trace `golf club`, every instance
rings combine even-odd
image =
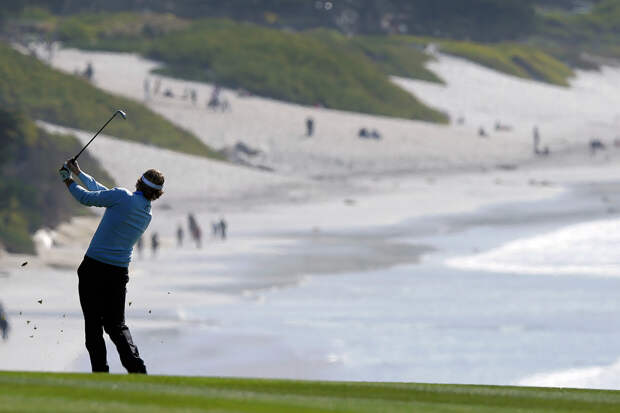
[[[112,116],[96,133],[91,139],[79,152],[79,153],[72,158],[73,162],[74,160],[75,162],[80,155],[90,144],[97,136],[114,118],[117,114],[120,114],[123,119],[126,119],[126,112],[125,112],[121,110],[116,110]]]

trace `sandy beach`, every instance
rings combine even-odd
[[[333,289],[343,289],[342,307],[361,301],[359,293],[344,294],[358,282],[360,291],[372,288],[382,292],[376,277],[384,277],[399,285],[413,267],[436,273],[439,257],[463,256],[467,238],[452,242],[449,233],[466,233],[455,217],[472,217],[472,228],[503,228],[496,221],[525,223],[513,236],[532,235],[530,206],[551,204],[537,231],[616,214],[615,183],[620,181],[615,148],[592,156],[586,144],[593,136],[612,142],[618,121],[616,110],[619,69],[605,68],[600,72],[578,72],[570,88],[555,87],[502,75],[460,59],[442,56],[428,66],[446,81],[447,87],[397,77],[393,81],[456,118],[462,115],[466,123],[444,126],[288,104],[258,97],[240,97],[231,90],[223,91],[233,110],[217,114],[183,100],[152,96],[145,103],[154,111],[190,131],[217,150],[243,142],[262,151],[251,163],[271,168],[273,172],[181,154],[101,135],[90,150],[120,186],[131,188],[140,172],[155,165],[166,174],[166,194],[153,208],[154,219],[144,239],[157,231],[164,243],[155,258],[148,249],[132,263],[126,314],[140,347],[154,373],[377,380],[401,379],[426,381],[465,380],[495,384],[514,383],[540,371],[519,369],[503,376],[461,375],[413,367],[420,361],[408,360],[407,368],[377,368],[395,360],[368,361],[388,356],[390,344],[374,353],[352,351],[350,336],[339,340],[329,334],[329,325],[305,325],[305,311],[317,314],[333,305]],[[1,343],[0,369],[66,371],[88,371],[74,274],[99,217],[78,218],[46,234],[56,239],[51,249],[40,243],[38,258],[3,254],[0,263],[0,297],[12,320],[11,340]],[[130,54],[100,53],[61,49],[50,64],[69,72],[93,62],[97,87],[137,100],[144,100],[143,81],[158,64]],[[200,250],[185,240],[185,248],[176,247],[175,231],[192,212],[209,235],[211,222],[224,216],[230,227],[227,241],[208,237]],[[162,85],[179,93],[186,87],[196,88],[202,103],[213,86],[161,77]],[[532,153],[532,126],[541,130],[542,144],[550,147],[551,157],[539,158]],[[357,139],[357,130],[362,127],[377,128],[383,136],[378,142]],[[85,143],[92,134],[40,122],[45,129],[73,133]],[[316,136],[304,137],[304,120],[308,115],[316,119]],[[570,216],[563,199],[589,199]],[[466,253],[491,251],[499,245],[481,243],[467,247]],[[354,322],[375,326],[371,309]],[[492,130],[496,120],[513,127],[508,133]],[[551,385],[560,382],[546,378],[526,383]],[[184,348],[183,358],[170,354],[172,347]],[[480,125],[490,132],[488,139],[477,136]],[[318,294],[314,305],[305,294]],[[577,191],[597,184],[597,191]],[[113,357],[113,371],[123,370]],[[560,361],[548,368],[562,370]],[[334,351],[339,345],[351,351]],[[362,369],[359,359],[370,363]],[[393,354],[406,354],[405,347]],[[605,357],[588,362],[606,362]],[[389,325],[390,315],[382,314]]]

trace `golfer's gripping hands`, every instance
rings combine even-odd
[[[66,181],[70,179],[71,177],[71,173],[67,166],[66,162],[59,170],[59,173],[61,177],[62,181]]]

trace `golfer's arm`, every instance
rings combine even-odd
[[[115,189],[109,190],[93,191],[89,191],[78,185],[74,182],[69,182],[67,186],[71,194],[77,201],[86,206],[107,207],[113,206],[119,201],[122,196],[123,192]],[[66,182],[71,180],[67,180]]]
[[[96,181],[94,178],[82,171],[81,170],[78,176],[80,180],[88,190],[93,191],[98,191],[107,190],[109,189],[105,186]]]

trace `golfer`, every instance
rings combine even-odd
[[[129,330],[126,324],[124,315],[128,269],[134,245],[142,235],[151,221],[151,201],[158,199],[163,193],[164,176],[157,170],[149,169],[137,180],[135,193],[122,188],[109,189],[79,169],[77,161],[69,160],[59,170],[60,176],[75,199],[82,204],[88,206],[105,207],[106,211],[93,237],[83,260],[78,269],[80,303],[82,308],[85,324],[85,344],[89,353],[93,372],[109,372],[103,335],[104,329],[116,347],[123,365],[129,373],[147,373],[146,368],[133,341]],[[74,182],[71,176],[71,172],[80,179],[86,189]]]

